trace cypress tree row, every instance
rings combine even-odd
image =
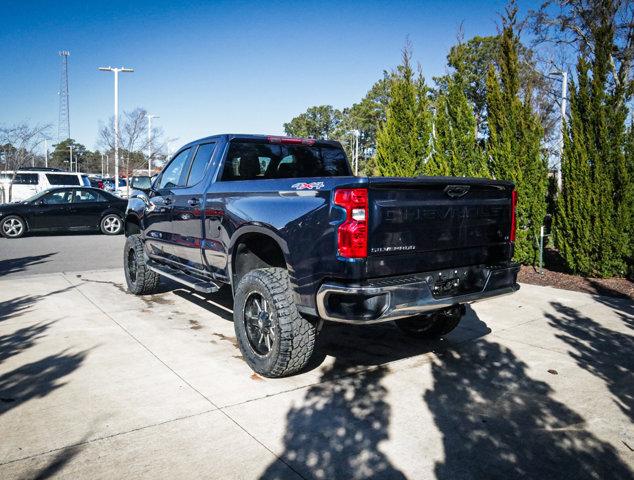
[[[541,150],[542,127],[531,106],[531,90],[523,92],[524,101],[520,97],[520,87],[518,53],[518,40],[514,32],[514,25],[516,9],[512,8],[508,12],[500,42],[499,75],[491,66],[487,78],[487,104],[489,131],[487,150],[489,157],[489,169],[494,178],[514,181],[518,192],[516,241],[515,246],[515,258],[522,263],[535,263],[538,253],[540,227],[546,214],[547,170],[546,159]]]
[[[556,245],[568,266],[575,273],[596,276],[625,275],[627,268],[627,262],[631,264],[633,227],[632,220],[633,201],[632,184],[632,148],[627,146],[625,92],[624,87],[614,86],[609,77],[610,59],[614,38],[613,24],[606,17],[599,27],[593,31],[594,55],[592,62],[581,56],[577,65],[577,85],[571,84],[570,119],[565,127],[564,148],[562,162],[563,187],[558,199],[555,235]]]
[[[391,82],[391,96],[387,109],[386,122],[382,124],[377,133],[377,154],[375,170],[380,176],[400,176],[409,177],[423,174],[425,162],[431,150],[431,144],[430,140],[432,125],[431,111],[428,98],[428,90],[422,77],[415,77],[411,64],[410,52],[407,48],[403,52],[403,62]]]
[[[436,113],[434,119],[434,131],[432,159],[426,164],[426,175],[432,175],[482,177],[489,177],[485,154],[478,143],[476,119],[473,110],[466,97],[463,83],[459,74],[455,74],[449,81],[447,91],[439,95],[436,102]]]

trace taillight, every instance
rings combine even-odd
[[[516,215],[517,195],[517,191],[513,189],[511,200],[512,204],[511,213],[511,222],[510,237],[510,241],[515,241],[516,235]]]
[[[368,231],[367,227],[368,211],[368,190],[363,188],[358,188],[354,189],[339,189],[335,191],[334,203],[346,210],[346,219],[338,228],[338,252],[339,256],[347,258],[367,258]]]

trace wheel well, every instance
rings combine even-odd
[[[233,259],[232,277],[234,289],[245,274],[254,269],[274,267],[287,268],[286,262],[281,248],[277,242],[271,237],[265,234],[255,233],[251,233],[245,235],[239,239],[234,248]]]
[[[125,218],[125,236],[127,237],[135,234],[139,234],[141,230],[138,219],[134,216],[130,215]]]

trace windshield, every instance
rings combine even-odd
[[[50,190],[45,190],[30,197],[22,201],[21,203],[30,203],[35,201],[43,196],[48,193],[49,193]]]

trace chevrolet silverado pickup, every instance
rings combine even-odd
[[[235,333],[244,359],[254,371],[270,378],[299,372],[310,359],[317,335],[325,321],[359,324],[393,321],[404,334],[420,338],[442,337],[456,327],[464,314],[465,304],[517,291],[518,265],[512,262],[514,244],[516,195],[511,181],[448,177],[393,178],[353,176],[345,154],[339,142],[285,137],[225,134],[208,137],[182,146],[152,183],[149,178],[136,177],[126,214],[124,264],[128,289],[138,295],[155,293],[162,275],[201,293],[213,293],[225,285],[231,288],[234,300],[233,312]]]

